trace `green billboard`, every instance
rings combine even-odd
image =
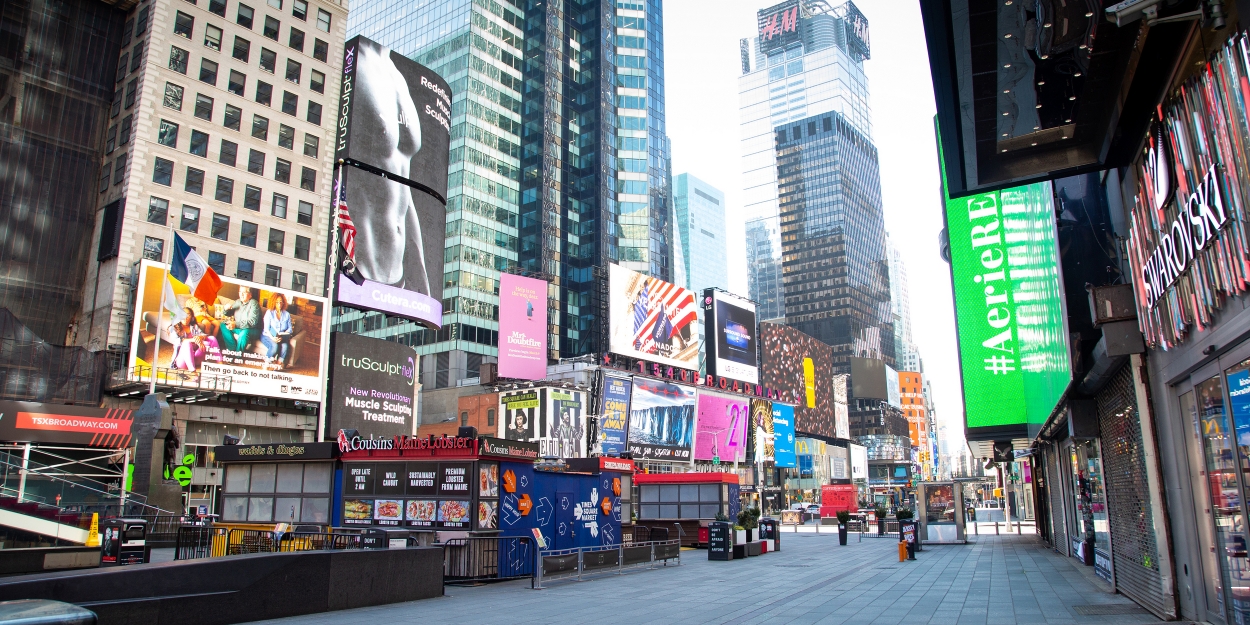
[[[1063,290],[1058,255],[1052,185],[1045,182],[953,199],[945,195],[945,214],[950,246],[951,267],[967,429],[1044,424],[1072,380]]]

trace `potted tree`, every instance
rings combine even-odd
[[[850,515],[847,510],[837,511],[838,530],[839,538],[839,544],[843,546],[847,545],[848,528],[847,525]]]
[[[878,533],[879,537],[884,535],[886,528],[886,518],[888,515],[888,510],[884,507],[879,505],[874,508],[874,513],[876,520]]]
[[[737,519],[737,525],[742,527],[745,532],[745,540],[742,542],[751,542],[754,538],[754,530],[758,525],[758,520],[761,513],[758,508],[744,508],[739,513]]]

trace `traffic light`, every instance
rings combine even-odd
[[[1003,489],[999,488],[995,488],[993,492],[993,497],[996,498],[1001,498],[1003,495]]]

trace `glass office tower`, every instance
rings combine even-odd
[[[686,279],[682,285],[699,295],[705,288],[714,287],[729,291],[728,278],[726,228],[726,211],[723,192],[688,173],[676,175],[674,182],[674,200],[682,255],[679,262],[685,267]]]

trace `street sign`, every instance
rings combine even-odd
[[[714,456],[712,460],[712,464],[715,465],[719,465],[720,461],[719,456]]]

